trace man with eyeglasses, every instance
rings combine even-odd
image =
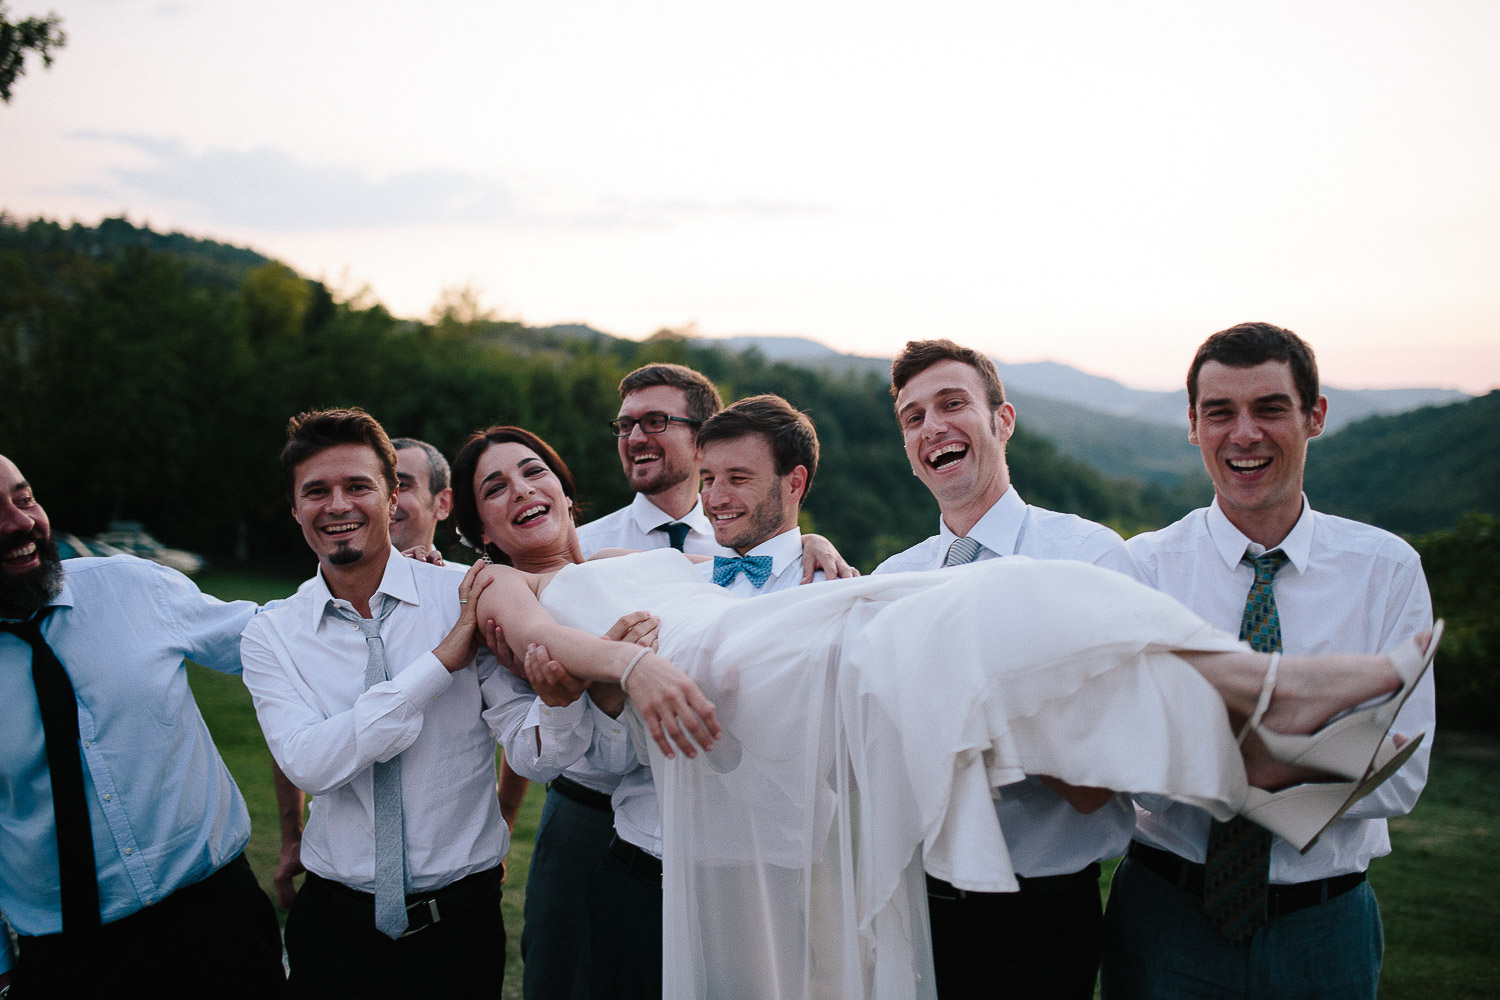
[[[695,439],[699,426],[724,407],[718,390],[706,376],[686,366],[662,363],[643,366],[628,374],[619,384],[621,407],[611,426],[626,479],[636,494],[631,504],[577,529],[585,558],[604,548],[647,550],[671,546],[684,552],[733,557],[734,550],[719,544],[701,504]],[[585,878],[607,853],[615,825],[611,798],[621,776],[604,773],[583,761],[549,783],[528,878],[522,942],[524,996],[530,998],[589,997],[588,912],[583,904]],[[802,581],[807,583],[819,569],[829,577],[857,575],[824,537],[805,534]],[[502,798],[511,791],[509,775],[502,779]]]

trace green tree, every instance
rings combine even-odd
[[[60,18],[51,12],[46,18],[31,17],[12,23],[7,16],[6,5],[0,1],[0,99],[7,103],[11,101],[11,86],[17,77],[24,74],[25,57],[30,50],[41,55],[44,66],[51,66],[53,50],[62,48],[66,42],[66,34],[60,30]]]

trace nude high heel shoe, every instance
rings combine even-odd
[[[1360,781],[1300,784],[1274,793],[1251,787],[1241,812],[1246,818],[1286,840],[1303,853],[1311,849],[1325,830],[1352,806],[1390,778],[1416,751],[1426,738],[1424,730],[1396,749],[1393,741],[1383,741],[1368,772]]]
[[[1287,735],[1268,730],[1260,725],[1275,679],[1275,662],[1268,668],[1266,685],[1256,712],[1240,734],[1240,742],[1251,730],[1255,731],[1273,757],[1282,762],[1327,772],[1357,781],[1363,780],[1384,743],[1397,714],[1431,665],[1444,629],[1444,621],[1438,619],[1424,653],[1413,637],[1390,654],[1391,663],[1403,682],[1401,686],[1389,696],[1374,704],[1352,710],[1328,723],[1315,733],[1308,735]]]

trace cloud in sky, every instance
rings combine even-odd
[[[112,183],[76,185],[70,193],[106,198],[150,199],[179,206],[219,225],[292,232],[418,226],[515,224],[530,227],[597,229],[660,228],[709,217],[772,219],[823,215],[818,206],[782,201],[746,199],[718,202],[680,199],[656,200],[598,194],[572,206],[540,207],[494,177],[452,169],[408,170],[376,178],[351,165],[311,165],[275,147],[264,146],[248,150],[211,149],[196,154],[177,139],[134,133],[79,131],[70,138],[122,146],[142,156],[144,163],[103,167]]]

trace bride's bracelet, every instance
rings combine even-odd
[[[639,661],[650,651],[648,647],[641,647],[625,668],[618,682],[623,692],[628,696],[628,690],[626,690],[626,683],[628,678]]]

